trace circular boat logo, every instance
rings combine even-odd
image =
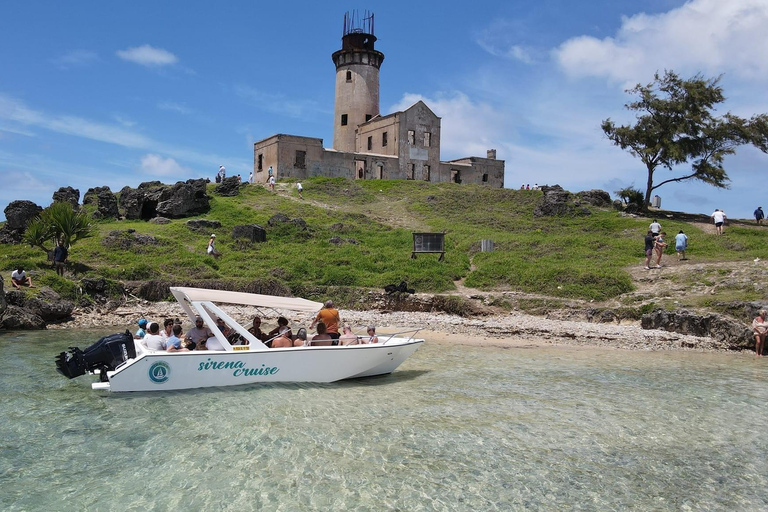
[[[155,383],[161,384],[166,382],[169,378],[170,374],[170,367],[165,361],[159,361],[152,364],[149,369],[148,375],[151,381]]]

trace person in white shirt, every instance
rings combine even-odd
[[[716,234],[721,235],[723,234],[723,227],[725,219],[727,218],[723,211],[716,208],[711,217],[714,221],[716,229]]]
[[[21,289],[21,286],[27,286],[31,288],[33,287],[31,277],[27,276],[25,270],[20,265],[17,269],[12,272],[11,277],[11,282],[13,286],[17,289]]]
[[[155,322],[152,322],[149,327],[149,331],[142,340],[143,345],[150,350],[154,350],[161,351],[166,349],[163,343],[163,338],[159,333],[160,329],[159,324]]]
[[[651,224],[650,223],[649,229],[653,234],[654,236],[658,236],[661,230],[661,226],[657,221],[655,218]]]

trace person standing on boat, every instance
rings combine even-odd
[[[340,318],[338,310],[335,310],[333,301],[329,300],[325,302],[323,309],[318,312],[316,317],[310,326],[312,330],[319,322],[323,322],[325,324],[327,333],[335,342],[336,345],[340,336],[339,331]]]

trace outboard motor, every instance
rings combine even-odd
[[[106,372],[115,370],[117,366],[132,358],[136,358],[136,351],[133,337],[127,329],[125,332],[106,336],[84,350],[74,347],[69,347],[69,352],[61,352],[56,358],[57,371],[70,379],[83,375],[87,372],[99,372],[101,381],[106,383],[107,377]]]

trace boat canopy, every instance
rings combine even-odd
[[[171,287],[170,290],[178,301],[182,296],[191,302],[208,301],[216,303],[225,303],[245,305],[276,309],[307,312],[317,312],[323,307],[322,303],[300,298],[285,297],[219,290],[184,287]]]

